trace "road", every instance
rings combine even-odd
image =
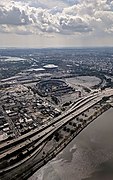
[[[6,166],[2,168],[1,167],[0,174],[7,173],[7,172],[12,170],[15,168],[20,166],[24,163],[33,158],[33,157],[39,150],[43,143],[45,143],[52,134],[57,131],[63,126],[70,121],[77,117],[77,116],[93,106],[102,100],[103,97],[109,96],[113,96],[113,89],[108,89],[94,94],[88,95],[90,96],[85,97],[79,101],[70,108],[67,112],[56,118],[55,118],[53,122],[51,123],[46,124],[46,125],[39,129],[37,129],[21,137],[11,141],[8,143],[4,143],[0,145],[0,151],[1,149],[0,158],[0,164],[6,160],[6,161],[11,160],[11,159],[17,157],[20,152],[24,152],[25,150],[29,148],[33,149],[33,147],[36,147],[34,151],[30,151],[32,152],[26,157],[21,160],[21,159],[17,162],[9,166]]]

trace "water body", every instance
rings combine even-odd
[[[50,162],[35,173],[29,180],[102,180],[113,180],[113,109],[110,109],[102,115],[92,123],[79,134],[62,152],[55,158]]]

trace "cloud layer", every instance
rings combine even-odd
[[[47,34],[75,35],[79,35],[83,36],[85,34],[89,34],[89,35],[93,34],[97,35],[108,34],[112,34],[113,32],[113,1],[111,0],[57,0],[51,1],[53,0],[44,0],[40,1],[34,0],[35,1],[29,0],[17,0],[13,1],[7,0],[3,0],[0,4],[0,32],[5,33],[13,33],[22,35],[35,34],[42,34],[40,35]]]

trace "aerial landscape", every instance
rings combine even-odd
[[[95,180],[113,180],[113,145],[112,141],[113,133],[113,51],[112,37],[113,25],[112,19],[113,13],[113,1],[109,0],[95,0],[91,2],[88,0],[61,0],[49,1],[49,4],[46,0],[40,1],[20,1],[22,0],[9,1],[3,0],[0,4],[0,36],[1,40],[0,45],[0,180]]]
[[[0,150],[0,173],[1,179],[25,179],[31,176],[33,173],[52,159],[68,145],[85,127],[102,114],[108,110],[112,109],[113,103],[113,65],[112,58],[113,60],[112,48],[89,48],[82,49],[77,49],[1,49],[0,51],[1,55],[0,60],[1,67],[0,72],[1,76],[0,89]]]

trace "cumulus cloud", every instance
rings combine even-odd
[[[80,0],[59,0],[57,1],[61,1],[69,5],[74,5],[80,2],[78,1]]]
[[[99,33],[103,32],[104,33],[109,33],[109,34],[113,32],[113,1],[109,0],[74,0],[63,0],[61,1],[69,5],[64,7],[56,6],[52,6],[51,8],[47,5],[47,1],[45,0],[40,1],[22,0],[11,1],[9,0],[3,0],[0,4],[0,32],[10,33],[23,34],[54,34],[52,33],[67,34],[71,35],[78,34]],[[55,0],[54,3],[60,2],[60,0]]]
[[[26,15],[25,11],[21,10],[17,7],[13,6],[15,7],[13,7],[8,10],[3,7],[0,8],[0,24],[4,24],[17,25],[26,25],[30,23],[31,22],[28,16],[29,15]]]

